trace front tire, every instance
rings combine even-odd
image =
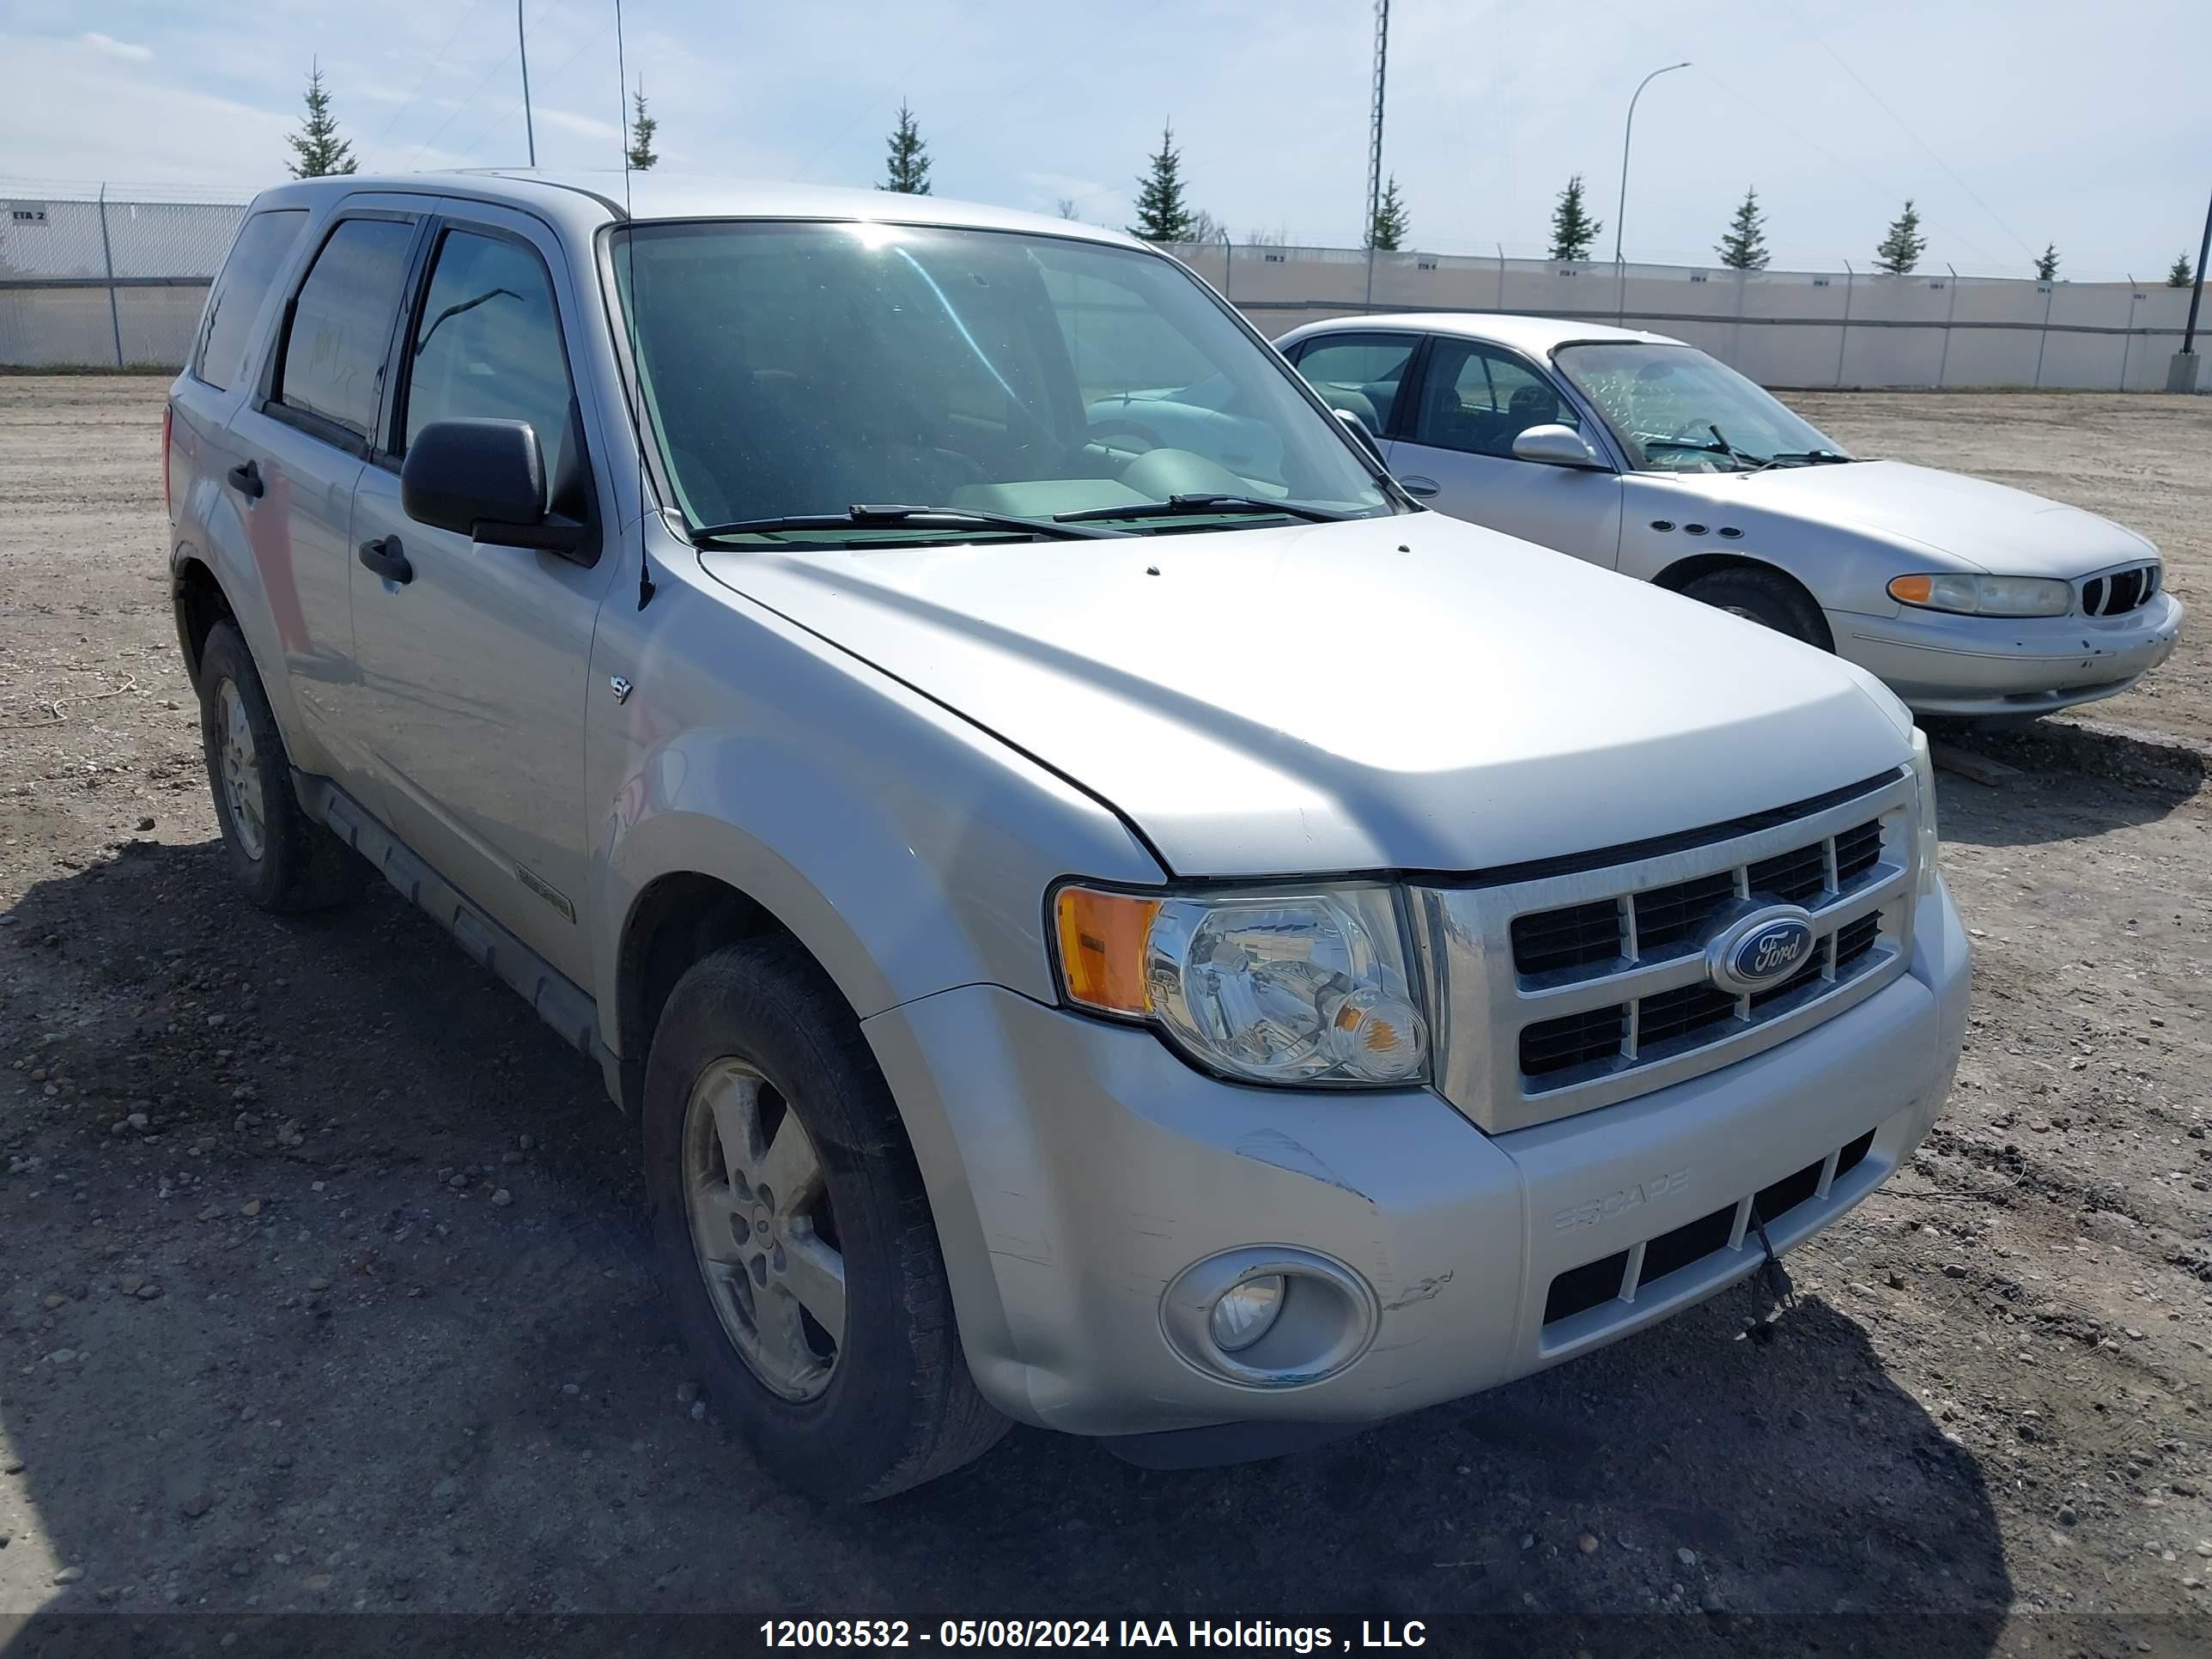
[[[338,905],[358,896],[370,872],[366,863],[302,809],[294,788],[289,757],[255,664],[234,622],[224,619],[211,629],[201,649],[198,678],[204,750],[219,827],[233,876],[254,904],[276,914],[297,913]]]
[[[731,947],[705,957],[680,979],[663,1011],[647,1060],[642,1130],[654,1243],[675,1317],[715,1397],[763,1464],[779,1479],[825,1502],[883,1498],[946,1473],[988,1450],[1009,1425],[976,1392],[958,1341],[945,1270],[925,1191],[890,1096],[848,1005],[793,941],[777,937]]]
[[[1821,611],[1803,589],[1790,579],[1772,571],[1740,567],[1719,570],[1687,583],[1681,590],[1685,595],[1762,625],[1823,650],[1832,651],[1832,640]]]

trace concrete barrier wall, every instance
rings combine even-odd
[[[2075,283],[1926,274],[1749,272],[1684,267],[1595,264],[1323,249],[1209,246],[1175,250],[1272,337],[1304,323],[1363,313],[1429,311],[1531,313],[1642,328],[1691,342],[1765,385],[1801,387],[1996,387],[2160,390],[2180,341],[2190,293],[2160,284]]]
[[[2189,292],[2157,284],[2073,283],[1932,275],[1790,272],[1553,262],[1359,250],[1210,244],[1173,250],[1272,337],[1303,323],[1370,311],[1521,312],[1644,328],[1691,342],[1764,384],[1784,386],[2161,388],[2181,334]],[[180,366],[206,295],[245,209],[240,202],[62,199],[9,188],[0,218],[0,367]]]

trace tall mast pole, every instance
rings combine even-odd
[[[1382,189],[1382,149],[1389,3],[1389,0],[1376,0],[1376,26],[1371,94],[1370,141],[1367,179],[1367,216],[1363,241],[1371,240]]]
[[[517,0],[516,14],[517,17],[518,45],[520,60],[523,100],[528,148],[529,165],[533,170],[536,167],[533,120],[531,104],[527,65],[526,39],[524,27],[523,0]]]

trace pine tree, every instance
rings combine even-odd
[[[1556,262],[1571,263],[1584,261],[1604,226],[1589,216],[1584,208],[1583,177],[1577,173],[1561,192],[1553,216],[1553,234],[1550,258]]]
[[[920,195],[933,194],[928,177],[932,164],[911,111],[902,99],[896,127],[887,141],[887,179],[878,188],[891,192]]]
[[[1162,149],[1150,158],[1150,173],[1141,179],[1136,223],[1127,228],[1132,234],[1146,241],[1159,243],[1184,243],[1191,240],[1194,218],[1187,203],[1180,168],[1181,158],[1172,142],[1171,123],[1164,126]]]
[[[1919,234],[1920,220],[1911,198],[1907,198],[1898,218],[1893,222],[1876,251],[1875,270],[1890,274],[1905,274],[1913,271],[1926,247],[1926,239]]]
[[[2195,272],[2191,260],[2185,251],[2179,256],[2167,274],[2166,285],[2174,288],[2189,288],[2195,283]]]
[[[659,158],[653,147],[653,140],[657,131],[658,120],[647,112],[647,100],[642,92],[641,76],[634,96],[635,114],[632,121],[627,155],[628,167],[635,171],[650,170]]]
[[[1389,177],[1376,209],[1367,242],[1369,246],[1378,251],[1391,252],[1401,251],[1410,228],[1409,212],[1403,203],[1394,174]]]
[[[2034,265],[2037,279],[2044,283],[2056,281],[2060,262],[2060,256],[2053,243],[2048,243],[2045,252],[2035,259]]]
[[[1746,196],[1736,210],[1723,239],[1716,247],[1716,252],[1723,267],[1744,270],[1759,270],[1766,268],[1771,257],[1763,237],[1765,214],[1758,205],[1755,187],[1747,187]]]
[[[350,142],[339,137],[330,94],[325,88],[318,62],[312,64],[310,78],[304,96],[307,115],[299,131],[286,138],[296,158],[287,165],[294,178],[309,178],[355,173],[359,165],[351,154]]]

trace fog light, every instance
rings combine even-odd
[[[1224,1352],[1237,1352],[1259,1341],[1273,1326],[1282,1310],[1285,1285],[1282,1275],[1268,1274],[1243,1280],[1225,1291],[1214,1304],[1208,1322],[1212,1340]]]

